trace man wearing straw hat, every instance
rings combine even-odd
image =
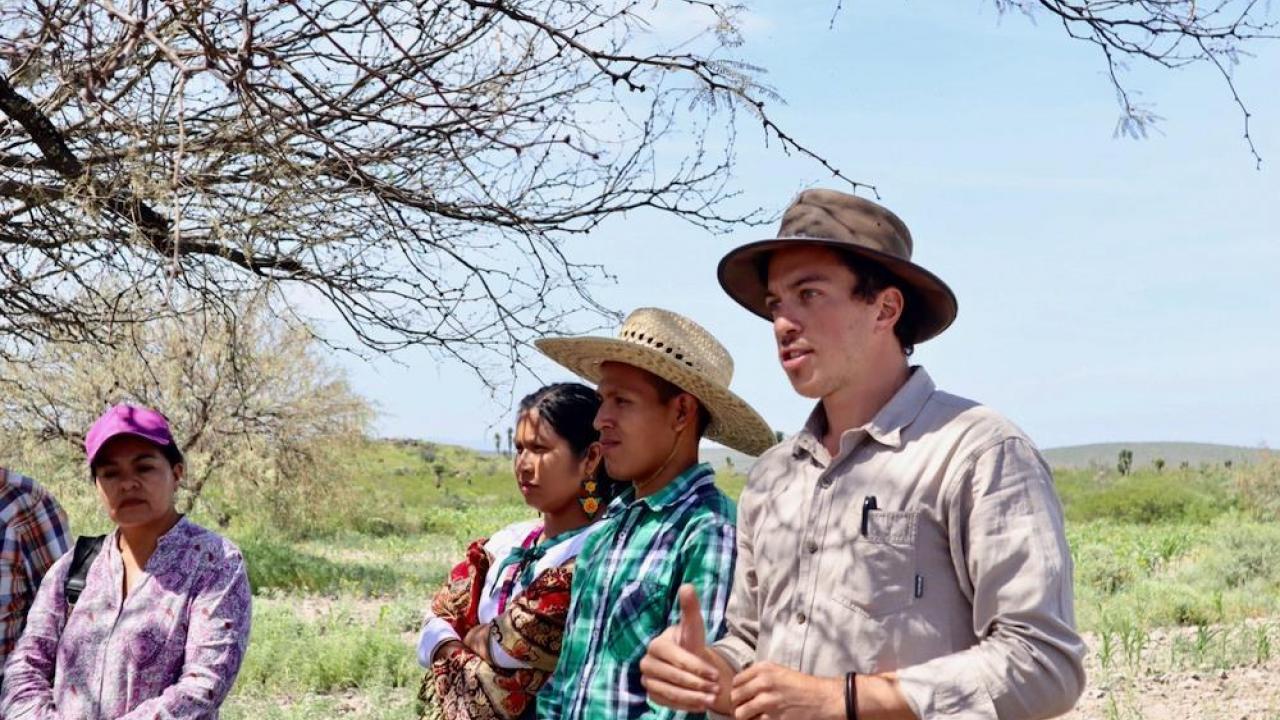
[[[736,543],[733,503],[715,486],[713,469],[697,460],[701,436],[754,456],[770,446],[774,436],[762,417],[728,388],[734,368],[730,355],[709,332],[685,317],[663,310],[642,307],[626,319],[617,338],[594,337],[543,339],[536,344],[546,355],[596,386],[602,402],[596,418],[607,473],[614,479],[632,484],[608,506],[602,526],[592,535],[579,556],[567,624],[555,673],[538,695],[538,717],[553,720],[612,720],[628,718],[687,718],[690,714],[650,705],[640,683],[639,662],[649,641],[682,615],[676,604],[677,588],[688,585],[686,605],[697,605],[698,629],[715,640],[721,634],[732,577]]]
[[[698,606],[652,643],[641,666],[650,700],[667,707],[748,718],[795,719],[959,718],[977,720],[1048,718],[1069,711],[1084,687],[1083,645],[1074,628],[1071,559],[1050,471],[1031,441],[1005,418],[976,403],[939,391],[923,368],[907,364],[914,345],[946,330],[956,315],[956,298],[943,281],[911,261],[912,239],[901,219],[875,203],[831,190],[803,192],[784,214],[777,238],[735,248],[720,262],[719,281],[731,297],[772,323],[780,361],[795,391],[819,402],[802,431],[764,454],[753,468],[739,506],[739,554],[723,638],[709,647],[697,639]]]

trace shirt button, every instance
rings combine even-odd
[[[818,544],[814,541],[811,540],[807,545],[807,549],[810,554],[816,553],[819,548]]]
[[[805,624],[807,620],[806,615],[802,612],[797,613],[796,620],[798,624]]]
[[[828,488],[832,485],[834,481],[831,476],[824,476],[820,481],[820,486],[823,488]]]

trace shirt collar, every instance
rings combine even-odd
[[[698,463],[685,470],[659,491],[638,500],[652,511],[659,512],[678,502],[687,492],[707,478],[715,474],[710,464]],[[636,503],[635,489],[632,485],[618,495],[611,503],[606,513],[607,518],[621,513]]]
[[[176,524],[157,539],[157,549],[186,538],[190,535],[191,524],[185,515],[180,515],[179,519]]]
[[[164,563],[171,562],[170,558],[181,556],[189,547],[179,542],[189,539],[198,533],[198,526],[191,522],[186,515],[181,515],[177,523],[157,539],[156,548],[143,570],[149,573],[155,567],[154,563]],[[120,529],[118,527],[109,534],[104,546],[109,555],[114,558],[120,555],[119,540]],[[112,563],[114,567],[122,570],[122,566]]]
[[[843,453],[846,439],[865,433],[883,445],[897,449],[902,445],[901,432],[915,420],[937,388],[923,366],[914,366],[907,381],[881,410],[866,425],[848,430],[842,436],[841,449]],[[811,413],[801,432],[794,437],[792,443],[792,456],[797,457],[807,454],[811,456],[823,457],[818,451],[822,447],[821,438],[827,430],[827,419],[820,401]]]
[[[186,515],[178,515],[178,521],[161,536],[156,539],[156,552],[174,543],[191,536],[194,526]],[[120,529],[116,528],[111,534],[111,542],[107,543],[109,547],[115,547],[116,538],[120,533]]]

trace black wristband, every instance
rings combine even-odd
[[[846,717],[847,720],[857,720],[857,705],[856,672],[850,672],[846,674],[845,690],[844,695],[845,699]]]

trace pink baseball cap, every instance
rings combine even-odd
[[[88,463],[92,465],[98,453],[107,442],[120,435],[132,435],[162,447],[170,446],[176,450],[176,443],[173,437],[167,420],[163,414],[152,409],[124,404],[120,404],[111,408],[95,421],[85,437],[85,446]]]

